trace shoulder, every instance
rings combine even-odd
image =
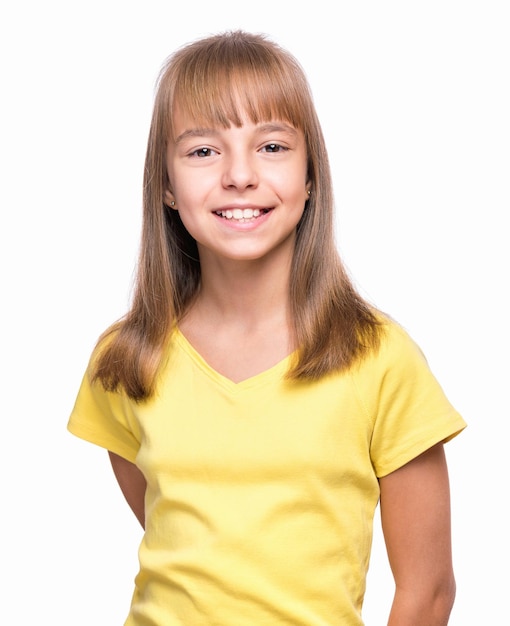
[[[380,370],[381,373],[393,368],[404,369],[413,363],[423,366],[427,366],[427,361],[424,353],[422,349],[403,326],[388,316],[379,315],[378,320],[380,327],[380,339],[378,347],[369,354],[361,363],[361,369],[366,368]]]
[[[381,318],[381,338],[379,347],[363,360],[352,370],[352,379],[359,395],[373,416],[380,415],[383,410],[400,405],[402,409],[410,409],[411,404],[429,404],[435,399],[442,403],[444,396],[440,385],[430,367],[424,352],[403,326],[388,317]]]

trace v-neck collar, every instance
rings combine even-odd
[[[237,383],[225,376],[221,374],[211,366],[193,346],[178,327],[174,331],[174,338],[177,344],[187,355],[200,370],[218,385],[232,393],[240,392],[249,389],[253,389],[266,384],[272,380],[280,382],[289,366],[290,360],[294,353],[288,355],[274,365],[263,371]]]

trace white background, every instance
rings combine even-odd
[[[181,44],[210,33],[237,27],[268,34],[298,57],[310,80],[331,155],[338,211],[338,239],[343,257],[364,294],[403,323],[421,346],[450,399],[469,423],[468,429],[447,446],[452,486],[454,552],[458,590],[451,626],[502,624],[508,617],[508,455],[505,435],[509,419],[508,238],[510,151],[510,22],[505,1],[345,1],[284,2],[113,0],[20,2],[2,4],[0,19],[1,136],[0,235],[2,301],[2,545],[0,570],[3,608],[10,625],[48,624],[121,626],[129,604],[140,532],[114,481],[105,452],[66,433],[66,424],[88,357],[98,334],[127,308],[139,237],[142,169],[155,80],[163,59]],[[368,626],[384,625],[391,597],[391,580],[380,535],[376,530],[364,615]]]

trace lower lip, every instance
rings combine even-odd
[[[261,225],[266,222],[273,210],[269,210],[269,211],[262,213],[257,217],[247,219],[243,221],[232,218],[232,219],[225,218],[214,214],[217,219],[224,226],[230,229],[238,231],[247,231],[255,229]]]

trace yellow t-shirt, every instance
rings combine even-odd
[[[112,451],[137,464],[147,478],[146,529],[139,551],[140,567],[126,626],[359,626],[371,545],[373,514],[379,498],[378,478],[395,470],[439,441],[448,441],[465,427],[465,422],[448,401],[417,346],[399,326],[389,322],[380,350],[347,372],[330,375],[316,382],[290,382],[284,379],[289,359],[237,385],[212,369],[177,330],[173,337],[154,398],[135,404],[122,393],[107,393],[85,375],[68,426],[72,433]]]

